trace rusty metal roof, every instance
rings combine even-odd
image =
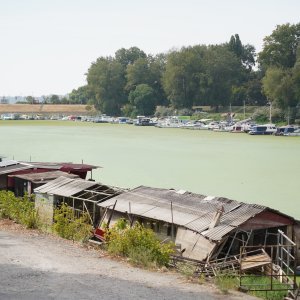
[[[76,164],[69,162],[30,162],[27,164],[30,164],[37,168],[44,168],[58,170],[66,169],[81,170],[89,170],[100,168],[102,167],[86,164]]]
[[[68,197],[72,196],[93,186],[98,185],[94,182],[88,181],[81,179],[76,179],[68,178],[61,176],[54,180],[49,182],[42,186],[35,189],[34,190],[35,193],[42,193],[53,194],[61,196]]]
[[[29,181],[36,183],[48,182],[62,176],[69,178],[77,178],[80,176],[73,174],[71,174],[60,171],[50,171],[48,172],[34,173],[30,173],[18,175],[11,175],[11,177],[14,177]]]
[[[128,212],[132,214],[152,219],[172,223],[172,217],[171,204],[172,202],[173,218],[173,223],[179,225],[199,233],[212,240],[217,241],[221,240],[224,236],[249,219],[266,209],[268,207],[252,204],[248,204],[225,198],[200,195],[188,192],[146,187],[141,186],[98,204],[102,207],[112,206],[117,199],[115,210],[122,212]],[[220,224],[210,230],[209,228],[215,214],[221,207],[224,211],[220,220]]]

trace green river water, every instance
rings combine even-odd
[[[252,136],[241,133],[237,134],[199,130],[167,129],[114,124],[99,124],[75,122],[45,121],[0,121],[0,155],[16,160],[37,161],[69,162],[94,164],[103,167],[93,172],[93,178],[97,181],[110,185],[127,188],[143,185],[157,187],[181,189],[201,194],[208,195],[222,196],[241,201],[266,205],[300,219],[300,199],[299,195],[300,167],[300,137]]]

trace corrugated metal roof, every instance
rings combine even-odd
[[[44,193],[53,194],[61,196],[68,197],[72,196],[80,192],[93,186],[98,185],[94,182],[88,181],[81,179],[75,179],[63,177],[62,176],[52,181],[51,181],[44,185],[35,189],[34,190],[35,193]]]
[[[30,164],[38,168],[57,169],[55,170],[64,169],[85,170],[90,170],[99,168],[101,167],[87,164],[76,164],[69,162],[31,162],[28,164]]]
[[[5,164],[0,167],[0,175],[13,173],[14,172],[23,170],[30,169],[33,167],[27,164],[21,164],[19,163],[13,164],[11,160],[11,163],[7,164],[7,165]]]
[[[186,224],[185,227],[192,230],[197,232],[201,232],[207,229],[212,220],[213,220],[214,214],[213,212],[209,212],[211,213],[204,214],[191,222]]]
[[[40,182],[53,180],[61,176],[63,176],[69,178],[77,178],[80,176],[73,174],[71,174],[60,171],[50,171],[48,172],[34,173],[30,173],[18,175],[12,175],[12,177],[14,177],[30,181],[40,183]]]
[[[18,164],[18,162],[14,160],[3,160],[5,161],[1,161],[0,164],[0,168],[9,166]]]
[[[257,207],[254,205],[249,206],[249,204],[242,204],[240,207],[235,210],[232,211],[225,214],[221,217],[221,223],[229,224],[236,227],[253,217],[262,211],[265,208],[259,207]]]
[[[199,195],[187,192],[185,193],[178,193],[174,190],[152,188],[141,186],[130,191],[117,196],[98,204],[101,207],[113,206],[117,199],[115,210],[122,212],[130,212],[133,214],[147,218],[158,220],[170,223],[172,222],[171,201],[173,210],[173,223],[200,233],[209,239],[217,241],[243,223],[267,208],[266,207],[257,205],[248,204],[225,198],[219,197],[208,197],[203,195]],[[208,229],[217,211],[221,206],[224,211],[220,220],[220,224],[211,229]]]
[[[222,224],[222,223],[217,226],[213,228],[203,232],[201,234],[208,238],[212,240],[217,241],[221,240],[224,236],[236,228],[226,224]]]

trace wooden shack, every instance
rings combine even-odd
[[[26,192],[30,197],[34,189],[47,183],[59,177],[63,176],[69,178],[79,178],[79,176],[74,174],[64,172],[60,171],[47,171],[49,172],[34,173],[30,173],[18,175],[9,175],[9,177],[13,177],[14,179],[14,185],[13,190],[14,194],[18,197],[23,197]]]
[[[178,191],[171,189],[164,189],[141,186],[107,200],[97,204],[103,213],[108,210],[107,217],[111,217],[111,225],[120,218],[130,218],[133,223],[137,221],[154,230],[162,240],[168,239],[173,240],[184,257],[201,261],[209,261],[240,254],[240,246],[255,245],[276,245],[279,229],[292,239],[294,239],[294,227],[296,222],[293,218],[267,207],[254,204],[249,204],[221,197],[206,196],[183,191]],[[114,211],[111,210],[115,203]]]
[[[3,160],[1,161],[0,162],[0,190],[6,190],[10,187],[9,182],[9,175],[27,173],[25,172],[30,172],[30,169],[32,169],[32,166],[26,163],[21,163],[17,161],[13,160]]]
[[[100,211],[97,204],[116,195],[120,194],[123,190],[112,187],[91,181],[84,180],[79,178],[69,178],[62,176],[34,189],[35,197],[35,205],[41,218],[44,223],[51,224],[53,223],[54,209],[58,207],[65,202],[68,206],[72,207],[76,215],[79,216],[83,213],[87,213],[91,222],[94,226],[98,225],[100,217]]]

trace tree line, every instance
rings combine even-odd
[[[140,115],[153,115],[157,106],[164,106],[176,109],[190,109],[195,106],[212,106],[217,112],[220,107],[247,105],[254,105],[259,106],[271,104],[285,111],[295,109],[300,102],[300,23],[296,24],[287,23],[276,27],[270,35],[264,38],[263,50],[258,54],[251,44],[243,44],[238,34],[233,35],[227,43],[215,45],[198,45],[173,49],[168,52],[155,55],[147,54],[136,46],[128,49],[123,48],[116,51],[114,56],[100,57],[94,62],[92,62],[86,74],[87,84],[72,91],[67,99],[62,100],[71,103],[95,105],[98,110],[105,114],[133,116]],[[56,95],[52,95],[51,101],[62,102]]]

